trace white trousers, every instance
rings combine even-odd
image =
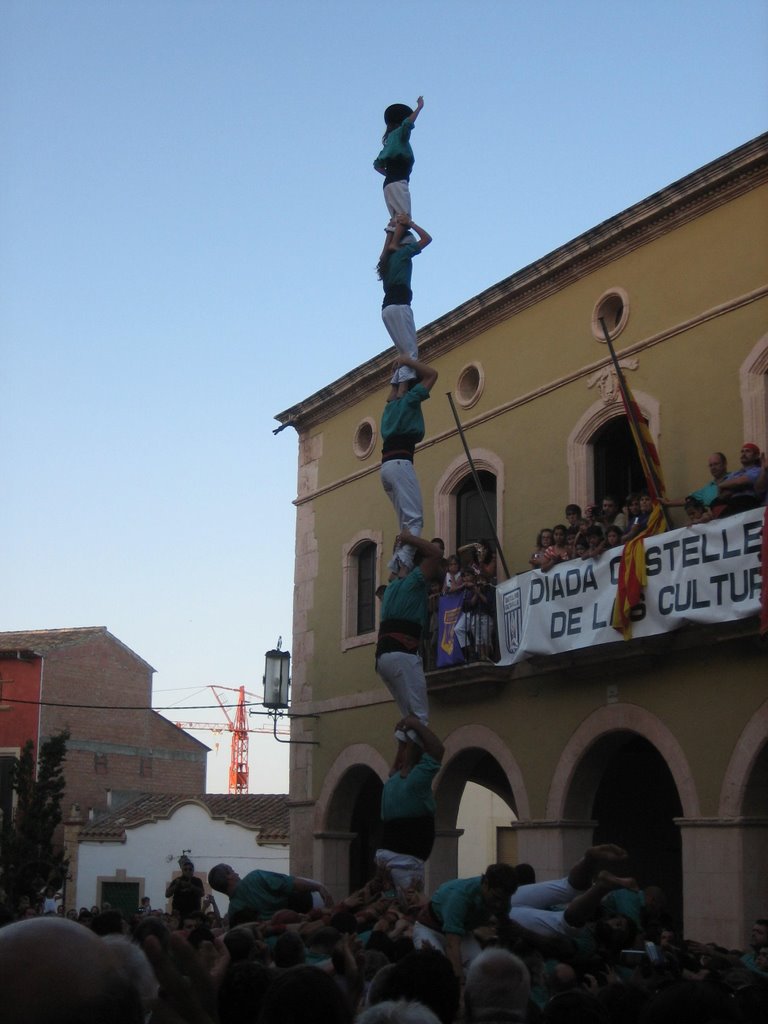
[[[383,488],[395,509],[399,531],[406,530],[415,536],[421,536],[423,528],[423,502],[419,482],[412,462],[406,459],[394,459],[381,464],[381,480]],[[412,569],[415,551],[412,545],[404,545],[397,550],[396,558],[390,564],[390,569],[396,569],[395,560]]]
[[[406,892],[411,888],[423,892],[425,877],[425,862],[415,856],[398,853],[387,849],[377,849],[375,856],[375,862],[378,867],[388,871],[399,897],[403,900]]]
[[[396,181],[384,186],[383,191],[385,203],[390,216],[390,221],[386,230],[394,230],[394,219],[397,214],[406,214],[411,218],[411,199],[408,181]]]
[[[422,661],[420,655],[397,651],[381,654],[377,660],[377,672],[387,687],[398,706],[400,713],[404,717],[412,714],[420,720],[424,725],[428,725],[428,710],[427,687]],[[409,738],[416,739],[416,733],[408,733]]]
[[[509,916],[512,921],[540,936],[560,935],[571,936],[578,934],[581,930],[570,925],[565,921],[564,911],[550,910],[546,908],[569,902],[581,893],[572,887],[566,878],[520,886],[511,898]]]
[[[414,359],[418,359],[418,350],[415,323],[412,310],[410,305],[393,304],[382,308],[382,320],[399,354],[408,356]],[[394,372],[390,383],[395,384],[411,379],[415,379],[418,375],[414,369],[404,365]]]

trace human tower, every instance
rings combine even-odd
[[[426,727],[428,720],[426,682],[418,646],[426,623],[427,593],[429,582],[440,575],[443,550],[422,538],[423,506],[421,490],[414,466],[414,450],[426,432],[421,404],[428,399],[438,374],[432,367],[419,360],[415,325],[411,304],[412,261],[431,241],[431,236],[412,219],[409,181],[415,157],[409,140],[424,100],[420,96],[414,109],[400,103],[389,106],[384,113],[386,128],[381,151],[374,162],[374,168],[384,176],[383,192],[388,215],[383,249],[377,267],[384,291],[382,319],[397,351],[381,422],[382,452],[381,479],[384,490],[395,509],[398,531],[393,554],[388,566],[390,578],[383,597],[375,668],[398,705],[403,721],[412,716]],[[399,723],[396,733],[404,757],[407,744],[424,745],[418,730]]]

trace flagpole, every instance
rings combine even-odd
[[[632,426],[634,438],[641,449],[647,472],[651,477],[662,511],[668,529],[673,528],[665,505],[662,500],[663,488],[656,474],[652,459],[646,449],[641,430],[633,407],[633,403],[630,399],[622,371],[603,317],[599,317],[599,320],[616,374],[625,407],[625,412]]]
[[[477,491],[483,507],[490,531],[492,533],[496,548],[507,578],[511,576],[504,555],[482,488],[478,473],[474,464],[455,406],[451,392],[447,392],[447,396],[466,455]]]

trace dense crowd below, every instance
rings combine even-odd
[[[404,899],[388,887],[387,877],[378,876],[335,905],[326,889],[316,882],[314,899],[293,897],[296,905],[321,904],[303,912],[285,907],[265,918],[265,906],[242,907],[223,920],[210,897],[188,914],[152,909],[147,898],[130,917],[107,905],[63,912],[55,894],[46,891],[35,906],[24,900],[12,912],[4,906],[0,943],[0,976],[7,1022],[108,1022],[196,1024],[365,1024],[388,1021],[449,1024],[460,1020],[621,1024],[711,1024],[728,1021],[762,1024],[768,1019],[768,920],[758,919],[744,948],[728,949],[715,942],[681,935],[666,909],[664,894],[656,887],[615,889],[603,898],[592,919],[571,938],[544,938],[528,932],[498,910],[473,936],[483,951],[472,960],[460,981],[446,956],[435,948],[414,948],[414,932],[431,902],[414,890]],[[37,966],[55,993],[56,1016],[36,1011],[35,978]],[[27,955],[36,952],[19,976],[14,970],[14,958]],[[535,877],[532,867],[520,864],[514,871],[522,881]]]

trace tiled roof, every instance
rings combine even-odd
[[[0,652],[30,652],[37,655],[42,655],[49,651],[103,637],[107,637],[130,653],[133,657],[147,665],[153,671],[152,666],[110,633],[104,625],[103,626],[85,627],[37,630],[0,632]]]
[[[185,804],[197,804],[206,808],[214,820],[235,824],[259,832],[259,843],[288,843],[289,833],[288,796],[271,794],[251,795],[208,794],[198,795],[174,794],[145,794],[96,821],[85,823],[78,836],[84,840],[121,840],[127,830],[146,824],[169,819],[177,808]]]

